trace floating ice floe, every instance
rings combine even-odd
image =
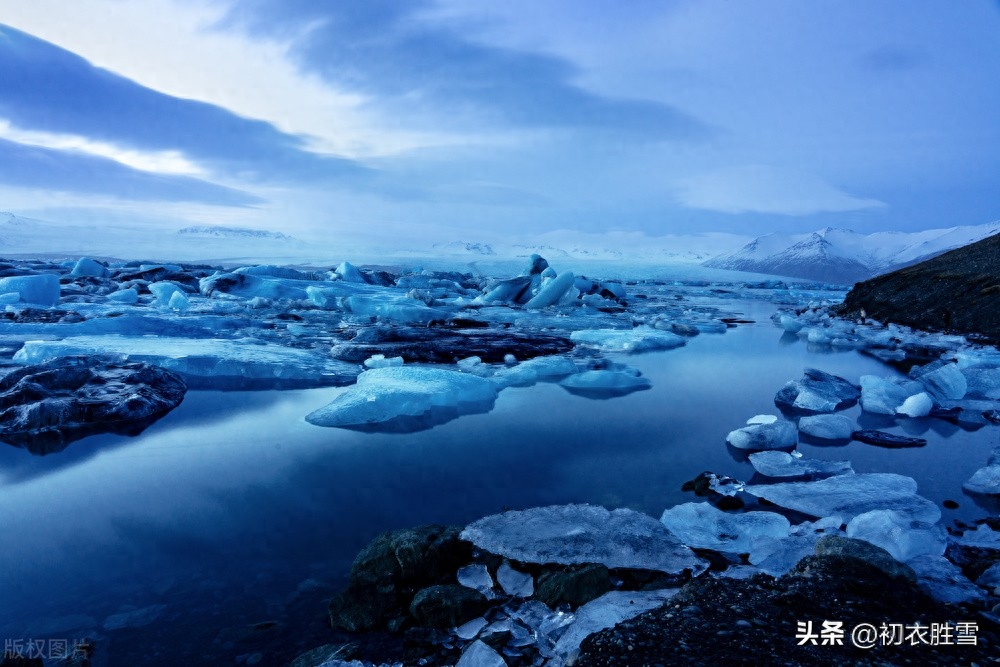
[[[778,513],[759,511],[740,513],[728,513],[718,509],[706,502],[681,504],[665,510],[660,520],[674,536],[687,546],[731,553],[748,553],[752,556],[756,546],[763,540],[781,539],[788,536],[790,522]]]
[[[757,472],[767,477],[781,478],[798,477],[823,477],[854,473],[850,461],[827,461],[803,458],[799,452],[767,451],[761,451],[749,455],[749,461]]]
[[[363,362],[364,366],[369,369],[389,367],[400,366],[404,365],[404,359],[400,356],[388,358],[381,354],[377,354],[371,356]]]
[[[843,415],[815,415],[802,417],[799,421],[798,427],[801,432],[816,438],[827,440],[849,440],[855,428],[855,421]]]
[[[878,414],[895,415],[901,406],[911,397],[924,392],[924,385],[916,381],[905,379],[892,379],[869,375],[860,377],[861,389],[861,406],[864,411]]]
[[[1000,448],[995,448],[991,454],[986,466],[979,469],[963,484],[963,489],[971,493],[985,495],[1000,495]]]
[[[752,424],[730,432],[727,436],[727,443],[736,448],[746,450],[766,450],[792,448],[797,444],[797,436],[798,432],[795,424],[784,420],[778,420],[773,422]]]
[[[933,524],[940,519],[941,513],[936,504],[918,495],[916,481],[909,477],[890,473],[865,473],[834,476],[826,479],[806,482],[791,482],[763,485],[746,485],[744,490],[753,495],[763,498],[780,506],[818,517],[837,515],[847,522],[863,513],[878,509],[895,510],[911,520]]]
[[[854,517],[847,525],[847,536],[864,540],[883,548],[899,561],[906,561],[919,556],[940,556],[944,553],[946,545],[946,533],[940,525],[911,520],[908,516],[892,510],[873,510]]]
[[[940,360],[922,367],[914,367],[910,372],[910,376],[920,382],[935,399],[960,400],[965,396],[968,386],[966,378],[956,364]]]
[[[632,329],[625,330],[609,329],[588,329],[575,331],[570,335],[570,339],[579,345],[598,349],[607,352],[617,352],[638,353],[676,348],[685,345],[685,339],[675,334],[656,330],[649,327],[639,327]]]
[[[329,358],[311,351],[270,344],[261,344],[258,340],[105,335],[70,337],[60,341],[27,341],[12,359],[18,364],[34,364],[60,357],[79,355],[105,355],[126,361],[150,363],[181,374],[190,389],[250,389],[295,388],[347,385],[353,381],[359,370],[357,366]]]
[[[856,386],[843,378],[812,368],[806,368],[803,379],[786,383],[776,394],[774,401],[781,408],[802,413],[829,413],[849,407],[858,401],[860,393]]]
[[[576,373],[580,370],[570,359],[560,356],[545,356],[526,360],[507,367],[496,370],[491,377],[500,387],[514,386],[530,386],[540,381],[556,381]]]
[[[20,302],[44,306],[52,306],[58,302],[61,294],[60,282],[58,276],[46,273],[42,274],[19,276],[12,276],[0,278],[0,294],[18,293]]]
[[[633,368],[623,370],[590,370],[571,375],[558,384],[571,393],[589,398],[600,399],[613,398],[652,388],[652,383],[647,378],[640,376]]]
[[[506,512],[478,520],[465,528],[460,537],[488,552],[526,563],[580,564],[597,563],[612,568],[640,568],[676,574],[689,570],[694,574],[703,572],[707,565],[671,534],[663,524],[647,515],[628,509],[609,510],[593,505],[561,505]]]
[[[493,407],[497,394],[495,385],[487,379],[466,373],[438,368],[409,366],[398,366],[372,369],[361,374],[354,385],[338,396],[329,404],[307,415],[306,420],[316,426],[337,427],[364,430],[409,432],[426,429],[465,414],[487,412]]]

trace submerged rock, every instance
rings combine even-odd
[[[927,439],[896,435],[879,430],[865,429],[856,431],[851,434],[851,438],[864,443],[882,447],[891,448],[921,447],[927,444]]]
[[[178,375],[158,367],[142,363],[118,363],[83,357],[65,357],[17,369],[0,378],[0,440],[23,447],[36,454],[45,454],[63,449],[71,442],[89,435],[108,432],[124,435],[136,435],[179,405],[186,392],[185,383]]]

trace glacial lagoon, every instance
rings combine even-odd
[[[746,453],[726,445],[727,434],[758,414],[776,414],[774,392],[812,366],[857,383],[862,375],[899,376],[897,368],[858,351],[811,343],[780,328],[771,316],[799,299],[838,298],[842,291],[777,297],[774,290],[652,287],[660,295],[670,292],[744,322],[720,332],[689,337],[682,348],[638,354],[603,353],[604,359],[637,369],[652,388],[602,400],[574,394],[552,381],[502,389],[489,413],[470,414],[412,433],[384,433],[313,426],[304,417],[349,390],[343,387],[250,391],[190,390],[179,407],[138,436],[92,435],[44,457],[11,446],[0,447],[0,522],[6,534],[0,557],[0,636],[35,638],[96,638],[106,664],[234,664],[259,653],[277,664],[326,641],[325,603],[343,584],[357,550],[383,531],[428,523],[462,524],[509,509],[575,503],[634,509],[658,518],[667,507],[700,500],[680,486],[705,470],[749,482],[754,475]],[[915,478],[919,493],[943,509],[942,526],[997,513],[997,504],[988,497],[965,494],[962,487],[1000,442],[1000,429],[989,425],[974,429],[933,418],[899,419],[863,414],[857,405],[842,412],[863,427],[926,438],[926,447],[889,450],[857,442],[829,444],[803,436],[797,449],[807,458],[850,461],[856,473],[891,472]]]

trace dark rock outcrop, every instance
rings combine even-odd
[[[843,317],[859,318],[862,308],[868,316],[880,321],[897,323],[925,330],[939,330],[981,335],[989,342],[1000,343],[1000,235],[996,235],[951,251],[924,262],[859,283],[849,292],[838,312]]]
[[[789,573],[777,579],[761,574],[746,580],[702,577],[689,583],[666,605],[587,638],[582,644],[578,667],[672,664],[753,666],[778,664],[813,666],[921,664],[925,665],[988,664],[996,657],[1000,634],[993,625],[969,610],[935,602],[919,589],[903,567],[886,567],[894,560],[883,550],[845,538],[840,539],[799,562]],[[915,646],[901,635],[899,644],[878,642],[870,649],[857,648],[852,642],[851,631],[860,624],[872,624],[877,634],[882,625],[901,624],[900,633],[919,624],[925,641],[916,640]],[[954,624],[964,621],[977,622],[976,645],[957,645]],[[940,625],[951,622],[951,645],[930,645],[932,624]],[[841,642],[823,644],[824,621],[842,623]],[[810,629],[815,638],[802,640]]]
[[[185,382],[173,372],[146,363],[120,363],[84,357],[66,357],[16,369],[0,379],[0,439],[40,455],[64,449],[69,443],[89,435],[108,432],[125,435],[136,435],[180,404],[186,392]]]

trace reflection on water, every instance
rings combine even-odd
[[[725,435],[758,413],[775,413],[773,393],[809,365],[857,381],[861,375],[895,373],[875,359],[852,352],[816,356],[769,324],[764,313],[754,313],[759,324],[692,339],[685,348],[624,359],[652,381],[653,389],[606,401],[584,400],[553,384],[503,390],[492,413],[468,415],[419,433],[367,433],[310,426],[302,417],[334,399],[342,388],[276,392],[190,392],[179,408],[135,439],[106,435],[83,439],[59,454],[40,458],[12,447],[0,447],[0,522],[6,533],[0,556],[0,637],[50,632],[70,637],[97,633],[120,665],[141,655],[145,664],[178,664],[178,646],[198,646],[184,664],[229,662],[248,645],[223,639],[240,624],[278,619],[281,643],[322,644],[324,600],[340,584],[356,551],[380,531],[423,523],[463,523],[503,509],[583,501],[638,509],[657,516],[669,505],[695,500],[679,486],[705,469],[747,480],[754,474],[744,455],[726,446]],[[998,441],[997,429],[969,432],[941,420],[913,420],[904,428],[928,439],[927,447],[890,451],[855,442],[834,446],[803,443],[799,448],[808,458],[850,460],[857,472],[891,471],[917,478],[921,494],[937,502],[957,500],[960,508],[944,511],[944,521],[975,518],[995,509],[962,494],[961,485],[985,460]],[[112,613],[166,604],[156,621],[137,630],[109,632],[101,626]],[[861,425],[904,433],[893,421],[865,415]],[[857,418],[857,407],[842,413]]]

